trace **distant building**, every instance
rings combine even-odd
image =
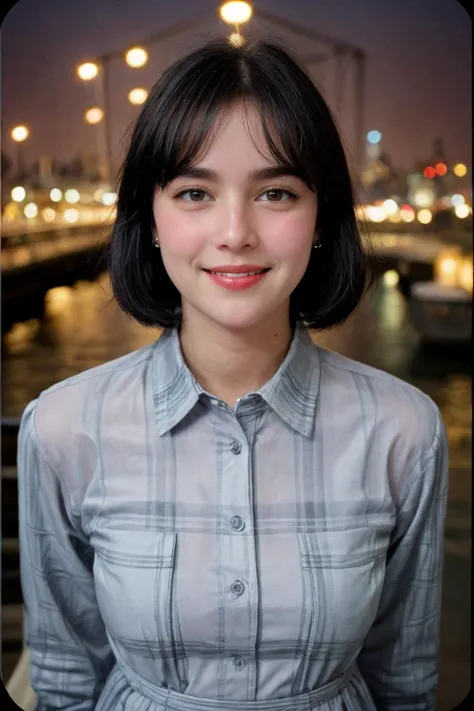
[[[362,174],[362,184],[368,199],[371,200],[384,199],[393,195],[399,195],[405,192],[404,176],[397,171],[394,167],[391,158],[387,153],[380,150],[375,151],[369,150],[367,158],[365,168]]]
[[[83,177],[90,180],[97,180],[99,177],[98,158],[96,150],[88,149],[90,150],[85,150],[79,153],[78,157],[81,164],[82,168]]]

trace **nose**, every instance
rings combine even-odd
[[[223,249],[227,248],[233,251],[239,251],[246,248],[252,248],[256,246],[258,242],[258,235],[252,217],[252,212],[250,207],[242,203],[238,204],[223,206],[218,226],[216,241],[219,248]]]

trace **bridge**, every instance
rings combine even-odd
[[[80,280],[94,280],[106,269],[105,256],[108,242],[105,238],[104,225],[83,229],[57,231],[53,234],[36,235],[34,240],[20,242],[12,246],[5,246],[2,250],[2,334],[6,333],[15,323],[33,318],[40,318],[44,315],[46,294],[50,289],[60,286],[71,286]]]

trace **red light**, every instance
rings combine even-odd
[[[425,168],[423,173],[424,177],[431,179],[435,177],[436,175],[436,170],[431,166],[429,166]]]
[[[447,166],[443,163],[437,163],[435,167],[436,172],[439,176],[443,176],[446,175],[447,171]]]

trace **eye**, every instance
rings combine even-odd
[[[288,201],[292,199],[296,199],[296,195],[290,191],[279,188],[273,188],[265,191],[259,198],[260,200],[264,195],[268,198],[262,201],[277,202],[284,202]]]
[[[204,190],[197,188],[192,188],[179,192],[175,197],[183,200],[186,202],[203,202],[206,196],[211,197]]]

